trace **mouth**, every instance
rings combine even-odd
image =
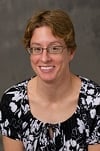
[[[51,72],[54,70],[55,66],[39,66],[39,67],[41,71],[46,73]]]

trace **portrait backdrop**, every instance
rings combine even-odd
[[[100,0],[45,0],[19,0],[21,1],[15,0],[0,0],[0,97],[1,97],[4,91],[9,87],[14,84],[32,76],[33,72],[31,68],[29,60],[29,56],[24,48],[22,43],[23,35],[26,25],[27,21],[32,15],[36,10],[49,9],[55,9],[57,8],[62,9],[68,12],[71,18],[75,28],[77,46],[76,55],[72,63],[71,64],[71,68],[74,73],[80,75],[85,76],[95,81],[100,84]],[[2,149],[0,146],[0,151],[2,151]]]

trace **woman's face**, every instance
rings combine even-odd
[[[62,53],[56,54],[51,54],[45,49],[43,50],[41,54],[31,54],[30,57],[31,65],[33,69],[37,75],[42,81],[49,82],[53,82],[57,80],[64,79],[69,73],[69,63],[72,59],[74,55],[75,54],[71,52],[73,51],[68,51],[68,48],[66,46],[64,41],[60,38],[53,35],[51,30],[50,27],[46,26],[44,26],[35,29],[30,42],[30,47],[39,47],[46,48],[52,46],[63,46],[64,48]]]

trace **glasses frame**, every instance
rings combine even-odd
[[[49,54],[61,54],[65,48],[68,48],[66,46],[58,45],[60,46],[56,45],[54,46],[49,46],[45,48],[38,46],[40,47],[33,47],[27,48],[28,53],[31,55],[37,55],[42,54],[45,49]],[[32,53],[32,49],[34,48],[40,48],[42,50],[38,53]],[[58,51],[54,52],[53,51],[51,52],[50,53],[50,48],[52,48],[55,47],[62,48],[58,50],[61,50],[57,52]]]

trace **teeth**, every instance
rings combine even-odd
[[[41,67],[41,69],[46,70],[48,70],[54,68],[50,66],[48,67]]]

